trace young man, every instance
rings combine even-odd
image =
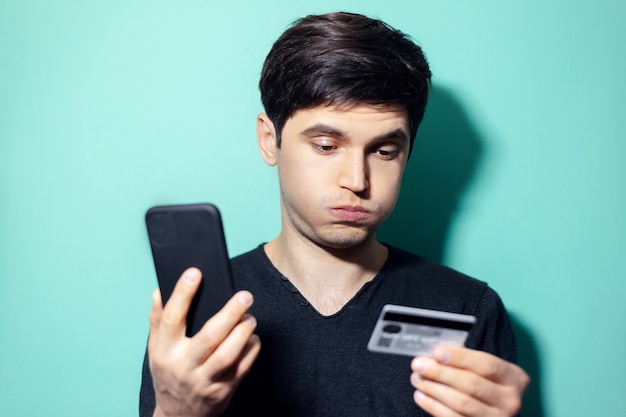
[[[235,283],[242,290],[192,338],[185,337],[185,314],[202,277],[196,269],[185,271],[165,309],[156,290],[153,295],[147,358],[144,367],[140,408],[142,416],[408,416],[516,416],[529,377],[513,363],[516,357],[514,337],[504,308],[495,292],[481,282],[375,240],[376,228],[389,216],[397,200],[403,173],[426,103],[431,73],[420,48],[399,32],[380,22],[360,15],[337,13],[303,18],[283,34],[274,45],[264,65],[260,86],[266,113],[257,117],[258,146],[265,161],[279,170],[282,228],[276,239],[232,260]],[[387,303],[476,315],[477,321],[464,348],[437,347],[432,358],[411,358],[368,352],[366,345],[381,308]]]

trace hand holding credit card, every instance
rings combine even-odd
[[[475,316],[394,305],[389,304],[384,306],[382,310],[368,344],[368,351],[411,356],[432,356],[433,349],[438,345],[463,346],[471,328],[476,321]]]

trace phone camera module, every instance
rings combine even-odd
[[[170,246],[175,244],[177,240],[177,233],[176,224],[173,215],[170,213],[159,214],[153,214],[148,216],[148,225],[152,242],[156,245],[163,246]]]

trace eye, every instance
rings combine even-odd
[[[390,160],[394,159],[399,155],[399,151],[397,147],[389,145],[386,145],[376,149],[376,153],[381,159],[386,160]]]
[[[315,150],[320,153],[325,154],[331,153],[338,148],[334,145],[324,144],[313,143],[312,145]]]

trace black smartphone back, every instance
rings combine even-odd
[[[146,222],[158,281],[164,305],[170,297],[177,282],[184,270],[192,266],[202,270],[202,282],[190,308],[187,319],[187,335],[192,336],[203,326],[206,321],[224,306],[234,293],[234,287],[220,213],[216,206],[208,204],[201,204],[159,206],[150,208],[146,214]]]

